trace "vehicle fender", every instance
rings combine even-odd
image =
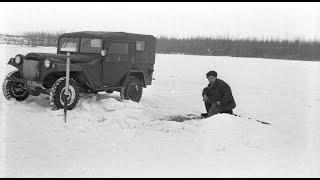
[[[140,78],[143,84],[143,87],[146,87],[145,76],[145,75],[144,71],[138,70],[130,70],[125,77],[125,79],[123,85],[128,81],[130,77],[134,76],[135,77]]]
[[[10,58],[10,59],[7,64],[10,65],[14,66],[15,67],[20,71],[22,70],[22,63],[18,64],[14,63],[14,58]]]

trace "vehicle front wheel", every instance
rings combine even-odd
[[[57,109],[64,108],[65,89],[66,79],[65,77],[60,77],[52,86],[52,88],[50,92],[50,104],[52,108],[53,109]],[[70,78],[69,83],[69,95],[67,98],[67,108],[68,110],[72,110],[76,105],[79,99],[79,93],[80,89],[78,84],[74,79]]]
[[[29,95],[29,91],[26,89],[25,88],[23,83],[15,82],[7,80],[7,77],[10,77],[21,78],[20,72],[18,71],[11,71],[6,77],[3,82],[2,88],[4,96],[7,100],[11,99],[12,97],[16,99],[18,101],[22,101],[26,99]]]
[[[126,84],[124,90],[124,99],[131,100],[137,102],[139,102],[142,96],[142,84],[141,80],[135,77],[130,77],[130,78]]]

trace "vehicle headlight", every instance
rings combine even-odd
[[[46,59],[44,62],[45,67],[48,68],[50,67],[51,63],[49,59]]]
[[[15,62],[16,64],[20,64],[21,62],[21,57],[22,56],[19,55],[15,56]]]

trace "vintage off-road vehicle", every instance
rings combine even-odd
[[[67,107],[69,110],[74,108],[79,99],[79,93],[97,93],[103,91],[110,93],[114,91],[120,92],[121,97],[125,99],[130,99],[139,103],[142,95],[142,88],[151,85],[154,68],[156,44],[156,40],[155,36],[120,32],[83,31],[63,34],[58,38],[57,54],[45,53],[29,53],[25,55],[18,54],[7,63],[17,68],[17,70],[12,72],[7,75],[3,83],[3,92],[6,99],[14,98],[19,101],[23,101],[30,95],[36,96],[41,94],[48,94],[50,97],[50,103],[53,109],[64,108],[64,94],[66,79],[66,66],[67,52],[70,52],[70,68],[69,95],[67,98]]]

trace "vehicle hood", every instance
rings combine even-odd
[[[65,63],[67,56],[66,54],[62,54],[44,53],[29,53],[26,55],[26,59],[31,59],[40,61],[44,61],[45,59],[49,59],[58,63],[61,62],[61,63]],[[70,60],[71,62],[80,63],[88,63],[99,59],[99,55],[82,55],[72,54],[74,55],[70,55]]]

